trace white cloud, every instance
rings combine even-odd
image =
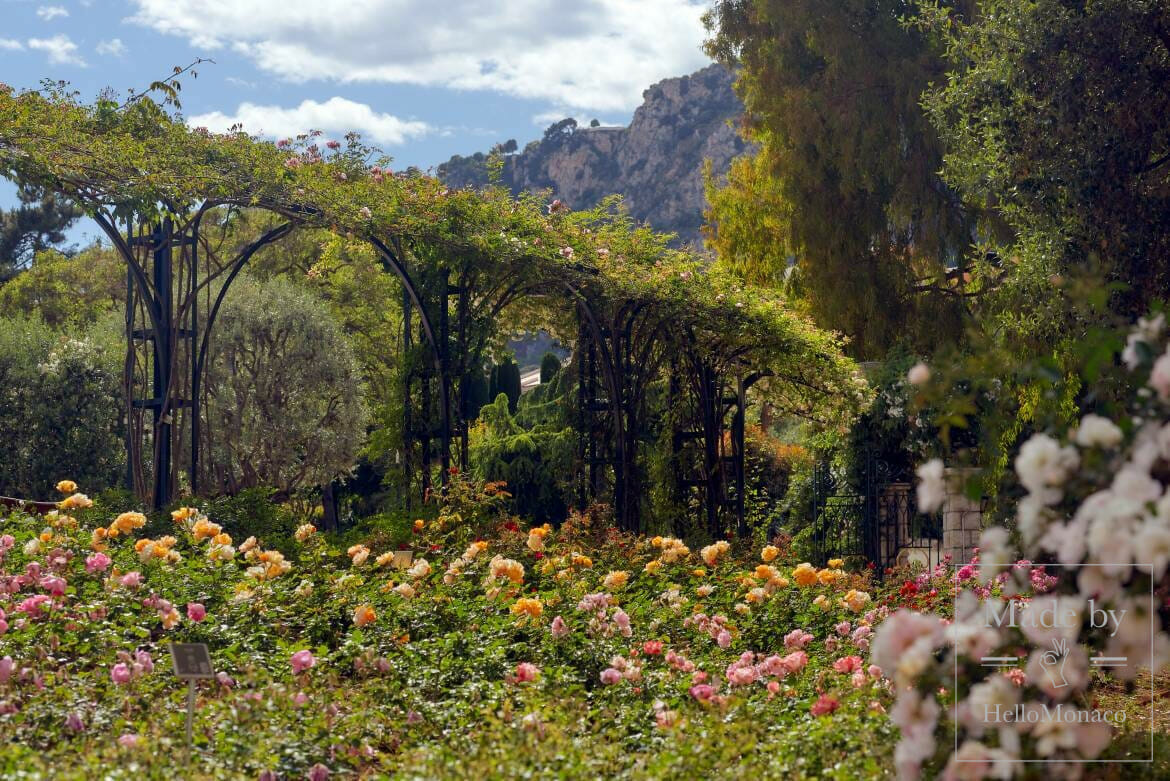
[[[187,124],[196,127],[204,127],[216,132],[222,132],[239,123],[249,133],[277,138],[290,137],[315,129],[324,131],[339,137],[348,131],[357,131],[364,139],[377,144],[393,145],[402,143],[409,138],[421,136],[432,130],[425,122],[401,119],[389,114],[375,112],[367,105],[339,97],[333,97],[323,103],[306,99],[298,107],[263,106],[245,102],[230,116],[218,111],[190,117]]]
[[[289,81],[385,82],[495,91],[590,112],[629,110],[640,103],[642,91],[653,82],[693,71],[709,62],[699,48],[705,34],[700,19],[707,0],[512,0],[506,4],[476,0],[365,0],[349,4],[341,14],[329,11],[317,0],[133,0],[138,12],[130,20],[160,32],[181,36],[200,48],[227,47],[253,60],[259,67]]]
[[[127,50],[122,41],[118,38],[100,41],[95,50],[99,55],[121,57],[125,55]]]
[[[28,49],[46,52],[50,64],[71,64],[86,67],[85,61],[77,55],[77,46],[67,35],[59,34],[47,39],[30,38],[27,42]]]
[[[69,11],[61,6],[41,6],[36,11],[36,15],[46,22],[50,21],[58,17],[69,17]]]
[[[0,38],[0,50],[13,51],[18,51],[23,50],[24,46],[19,40]]]
[[[546,111],[532,116],[532,120],[533,124],[546,127],[554,123],[573,116],[573,112],[566,110],[555,110]]]

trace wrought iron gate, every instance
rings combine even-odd
[[[812,540],[815,557],[819,566],[836,557],[863,566],[872,562],[879,577],[889,568],[901,564],[916,563],[928,568],[938,564],[942,557],[942,522],[939,516],[925,516],[918,513],[913,485],[892,475],[886,465],[866,456],[859,480],[854,484],[835,475],[827,463],[819,462],[814,466],[811,514],[813,526]]]

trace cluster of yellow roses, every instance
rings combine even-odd
[[[701,548],[700,556],[704,563],[710,567],[715,567],[719,562],[730,551],[730,545],[726,540],[721,540]]]
[[[665,564],[673,564],[690,555],[690,550],[679,538],[655,536],[651,541],[652,545],[661,551],[657,560]],[[647,571],[653,573],[658,567],[651,570],[647,564]]]
[[[134,530],[146,525],[147,519],[142,513],[134,512],[126,512],[119,515],[109,527],[98,527],[92,532],[91,547],[96,551],[103,551],[106,547],[106,541],[117,537],[123,534],[129,534]]]
[[[545,548],[545,537],[551,532],[551,526],[546,523],[545,525],[530,528],[528,532],[527,547],[534,552],[542,552]]]
[[[518,616],[526,616],[533,620],[539,619],[543,613],[543,604],[538,598],[520,598],[511,606],[511,614]]]
[[[444,583],[451,585],[461,575],[464,568],[474,560],[477,556],[488,548],[488,542],[480,540],[470,544],[461,556],[450,563],[444,575]]]
[[[489,563],[489,576],[492,580],[505,578],[513,583],[518,585],[523,583],[525,575],[525,570],[523,564],[512,559],[505,558],[501,555],[497,554]]]
[[[74,481],[68,480],[63,480],[57,483],[56,488],[60,493],[68,495],[58,503],[58,507],[65,510],[78,509],[85,509],[91,507],[93,504],[92,500],[86,495],[82,493],[77,493],[78,487]]]
[[[825,585],[831,585],[848,576],[841,567],[845,563],[840,559],[829,560],[828,567],[818,570],[807,562],[799,564],[793,571],[792,576],[798,586],[806,587],[818,584]]]

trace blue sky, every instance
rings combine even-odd
[[[275,137],[317,128],[336,138],[352,128],[396,159],[395,166],[433,167],[453,155],[485,150],[494,142],[515,138],[522,146],[555,120],[568,116],[611,124],[627,124],[646,87],[659,80],[692,72],[710,62],[700,49],[704,34],[700,20],[708,0],[247,0],[0,0],[0,81],[19,89],[36,88],[42,79],[65,80],[89,99],[108,86],[119,93],[142,87],[199,57],[214,59],[198,68],[198,78],[183,80],[182,110],[189,123],[220,131],[239,120],[249,132]],[[12,188],[0,178],[0,206],[12,205]]]

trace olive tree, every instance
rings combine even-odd
[[[271,486],[284,496],[325,484],[350,471],[364,442],[368,418],[359,363],[343,331],[324,304],[311,293],[280,277],[262,282],[242,276],[230,289],[212,335],[204,417],[208,422],[206,444],[210,457],[210,485],[228,494],[256,486]]]

